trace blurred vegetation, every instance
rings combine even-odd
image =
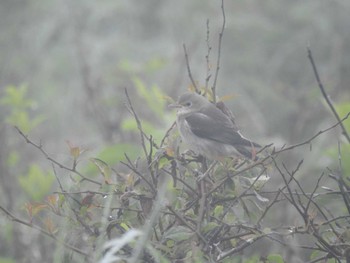
[[[164,152],[157,148],[175,119],[175,114],[167,109],[167,104],[190,86],[182,46],[186,42],[193,76],[198,85],[204,86],[207,75],[207,20],[209,18],[210,74],[214,75],[217,52],[218,35],[221,29],[222,18],[219,2],[187,1],[81,1],[22,1],[5,0],[0,3],[0,143],[0,205],[14,214],[75,247],[90,253],[93,245],[100,248],[108,238],[99,234],[107,224],[111,227],[106,231],[113,237],[120,237],[134,227],[141,227],[151,213],[148,199],[151,190],[141,182],[135,171],[143,171],[148,174],[147,165],[141,145],[140,134],[135,118],[128,110],[124,89],[128,90],[135,111],[142,122],[143,130],[152,143],[145,144],[146,151],[154,150],[150,155],[159,169],[172,169],[171,157],[176,159],[177,134],[171,134]],[[302,142],[336,122],[323,101],[306,55],[306,46],[311,45],[323,83],[342,119],[350,110],[349,74],[350,68],[350,37],[348,29],[350,1],[263,1],[225,1],[226,20],[217,93],[220,97],[227,95],[234,98],[224,102],[233,110],[244,134],[255,141],[267,144],[273,142],[276,147]],[[42,235],[33,229],[9,220],[0,212],[0,262],[84,262],[84,257],[62,248],[62,244]],[[341,130],[336,128],[307,145],[279,155],[277,161],[293,168],[303,158],[305,163],[296,176],[310,192],[320,174],[339,169],[339,152],[342,157],[341,168],[344,179],[350,176],[350,147],[341,137]],[[205,262],[203,251],[186,242],[193,233],[179,223],[175,228],[163,229],[164,236],[156,245],[150,243],[146,251],[164,263],[178,252],[193,253],[184,255],[194,262]],[[262,262],[262,255],[269,262],[282,262],[287,259],[304,261],[316,258],[321,254],[262,242],[227,262]],[[182,209],[191,196],[182,189],[173,186],[173,178],[168,178],[165,183],[166,199],[176,211]],[[268,214],[270,224],[296,224],[295,214],[290,206],[282,206]],[[233,180],[216,198],[234,198],[257,174],[245,174],[244,183]],[[264,187],[264,191],[277,190],[284,182],[276,170],[271,169],[267,173],[272,177]],[[180,169],[187,183],[196,188],[193,173],[202,166],[195,163]],[[248,216],[242,207],[238,206],[234,212],[230,211],[225,219],[236,222],[236,215],[242,215],[242,221],[254,220],[258,213]],[[336,214],[346,208],[336,199],[322,197],[322,202]],[[216,218],[222,217],[226,206],[218,203],[207,213]],[[205,235],[219,226],[207,221],[202,230]],[[13,126],[18,128],[39,147],[27,144]],[[132,233],[124,243],[129,245],[141,238],[137,233]],[[264,197],[254,194],[251,203],[259,208]],[[338,182],[328,178],[324,185],[335,190]],[[165,212],[161,221],[166,225],[171,223],[171,216]],[[115,209],[108,213],[107,202],[126,209]],[[215,169],[219,179],[229,167]],[[138,170],[134,171],[121,162],[128,163],[127,157]],[[194,210],[185,214],[193,221],[198,211]],[[295,239],[293,245],[303,245],[305,240]],[[108,193],[115,191],[119,195],[102,195],[94,192]],[[343,123],[350,132],[350,119]],[[237,245],[233,240],[227,247]],[[342,231],[345,225],[336,225]],[[66,195],[63,190],[74,194]]]

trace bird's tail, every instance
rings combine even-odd
[[[261,148],[262,147],[258,144],[253,142],[251,142],[249,146],[245,145],[235,145],[236,150],[241,154],[247,158],[248,158],[255,161],[259,159],[258,158],[256,155],[257,151],[257,148]]]

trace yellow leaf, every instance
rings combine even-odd
[[[174,103],[175,102],[174,99],[169,96],[165,95],[162,95],[162,99],[164,100],[168,103]]]
[[[128,187],[129,185],[129,187],[134,185],[135,179],[133,173],[129,173],[128,175],[127,173],[126,179],[126,183]]]
[[[70,141],[67,140],[66,142],[68,146],[70,151],[70,155],[76,160],[82,153],[86,151],[86,149],[82,149],[78,146],[73,145]]]
[[[90,160],[93,164],[97,165],[96,166],[99,170],[103,176],[106,184],[111,184],[111,170],[107,163],[97,158],[90,158]]]
[[[55,234],[57,231],[57,229],[52,219],[48,217],[44,219],[44,221],[45,229],[51,234]]]
[[[238,95],[233,93],[225,95],[221,97],[220,96],[220,101],[224,102],[227,101],[228,101],[236,97],[238,97]]]
[[[47,196],[47,200],[48,204],[52,206],[56,206],[58,199],[58,195],[54,194],[55,195],[51,195]]]
[[[189,91],[194,92],[195,92],[195,88],[191,83],[188,88]]]
[[[32,207],[32,216],[34,216],[38,214],[39,212],[48,207],[47,206],[46,204],[38,203],[36,205],[35,203]]]
[[[166,149],[166,155],[170,156],[168,157],[173,157],[175,153],[173,148],[171,147],[166,147],[165,151]]]
[[[24,204],[24,207],[27,212],[28,215],[31,219],[32,217],[32,209],[33,211],[32,207],[33,208],[31,203],[28,202]]]
[[[46,204],[38,203],[32,203],[26,202],[24,206],[28,214],[31,219],[41,211],[47,207],[47,205]]]

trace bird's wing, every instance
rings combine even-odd
[[[186,117],[185,119],[192,132],[196,135],[203,138],[216,141],[221,143],[233,145],[238,145],[251,146],[251,142],[243,137],[241,135],[235,128],[233,124],[228,117],[221,112],[217,109],[219,112],[210,110],[210,115],[199,112],[191,114],[191,115]]]

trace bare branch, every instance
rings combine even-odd
[[[273,154],[276,154],[293,149],[310,143],[316,138],[322,134],[331,130],[337,126],[342,124],[345,120],[349,118],[350,114],[350,111],[345,117],[341,119],[336,123],[328,128],[324,130],[320,130],[317,134],[313,135],[312,137],[301,143],[295,144],[277,151],[274,151]]]
[[[123,162],[121,161],[122,164],[126,166],[130,169],[141,178],[144,180],[147,185],[149,185],[149,186],[154,194],[156,194],[156,192],[157,192],[155,188],[146,178],[143,174],[138,171],[136,167],[135,168],[131,161],[129,157],[128,158],[127,154],[124,154],[126,158],[128,161],[128,163]]]
[[[242,244],[235,247],[225,252],[223,252],[217,257],[217,261],[219,261],[229,256],[237,253],[242,251],[247,247],[254,243],[265,236],[266,235],[261,235],[254,238],[249,239],[248,241],[244,241]]]
[[[217,61],[216,70],[214,78],[214,80],[211,90],[212,88],[213,99],[214,105],[216,102],[216,88],[217,80],[219,72],[220,66],[221,52],[222,40],[226,22],[226,19],[224,5],[224,0],[221,1],[221,6],[223,21],[221,31],[219,34],[218,52],[217,57]]]
[[[207,240],[203,237],[201,233],[200,233],[189,224],[183,217],[174,210],[171,206],[167,206],[167,207],[176,218],[188,228],[194,232],[199,238],[201,240],[205,243],[203,244],[207,244]]]
[[[189,77],[196,92],[197,93],[199,93],[199,91],[195,82],[192,75],[191,70],[189,63],[188,53],[187,52],[186,46],[184,43],[183,46],[186,62],[187,69]]]
[[[202,222],[206,211],[205,206],[206,208],[206,193],[205,189],[206,189],[204,180],[203,182],[202,180],[200,183],[199,181],[199,185],[200,195],[201,195],[199,201],[199,208],[197,220],[197,229],[196,227],[197,232],[199,232],[201,228]]]
[[[129,111],[133,116],[136,122],[140,135],[142,148],[144,152],[144,155],[147,161],[148,166],[147,166],[149,171],[152,178],[152,182],[154,183],[155,181],[154,176],[154,172],[152,168],[152,156],[153,146],[157,148],[158,148],[153,141],[152,136],[148,137],[146,135],[144,131],[143,130],[142,124],[132,105],[127,89],[125,87],[125,94],[127,99],[128,105],[127,103],[127,108]],[[150,145],[150,149],[148,153],[145,141],[145,137],[149,141]],[[150,183],[143,177],[144,180],[150,185],[153,192],[154,193],[156,193],[156,190],[154,186]],[[142,176],[139,172],[138,175]],[[129,163],[131,163],[129,159]]]
[[[128,93],[127,88],[125,88],[125,94],[127,99],[128,105],[127,103],[127,108],[129,111],[133,116],[137,124],[138,129],[139,129],[141,141],[142,149],[143,147],[144,154],[149,164],[150,164],[149,155],[147,151],[145,142],[144,138],[144,134],[141,122],[136,113],[132,105],[131,100]]]
[[[199,195],[197,191],[193,188],[184,180],[180,177],[176,177],[176,180],[180,181],[183,185],[187,187],[191,192],[193,194],[198,197],[199,197]],[[162,167],[162,171],[172,176],[173,177],[175,176],[173,175],[168,171],[163,168]]]
[[[340,124],[342,131],[343,134],[346,138],[349,143],[350,143],[350,137],[343,124],[329,96],[326,92],[322,83],[319,76],[317,68],[312,55],[311,49],[308,46],[307,50],[308,54],[308,57],[312,66],[314,73],[316,79],[319,87],[323,96],[331,110],[337,120]]]
[[[210,70],[211,70],[210,59],[210,53],[212,48],[210,44],[210,32],[209,19],[207,19],[207,24],[206,22],[207,30],[206,39],[207,49],[207,53],[205,57],[206,59],[206,73],[205,86],[205,90],[208,90],[209,81],[211,77]]]
[[[174,121],[172,125],[170,127],[166,132],[164,136],[161,141],[160,146],[161,147],[163,147],[165,141],[168,137],[170,133],[174,128],[176,126],[176,122]]]
[[[12,221],[26,226],[30,228],[34,229],[38,231],[42,234],[49,237],[55,241],[55,242],[65,245],[63,246],[79,254],[86,256],[88,256],[88,254],[81,250],[64,242],[60,240],[55,236],[51,233],[43,229],[38,226],[34,225],[30,222],[25,221],[20,219],[14,215],[4,207],[0,206],[0,210],[4,212]]]
[[[88,181],[95,184],[100,185],[101,185],[101,183],[94,180],[86,177],[78,171],[77,171],[75,167],[71,168],[68,167],[59,162],[54,159],[44,150],[42,145],[41,144],[37,144],[30,140],[28,136],[23,133],[16,125],[15,128],[18,132],[24,139],[26,142],[27,143],[33,146],[39,150],[45,157],[47,159],[61,168],[74,173],[78,175],[82,178],[82,180]]]

